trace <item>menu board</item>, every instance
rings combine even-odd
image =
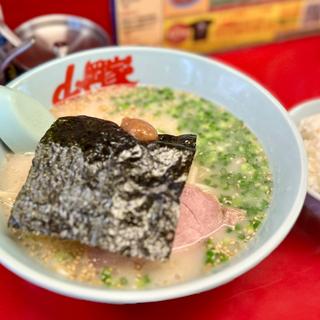
[[[320,0],[314,0],[176,0],[113,0],[113,10],[117,43],[121,45],[139,45],[162,46],[203,53],[228,50],[235,48],[276,41],[320,32]]]

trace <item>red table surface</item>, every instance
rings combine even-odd
[[[172,319],[176,317],[188,319],[277,319],[320,319],[320,208],[317,214],[305,206],[298,220],[291,232],[275,251],[255,268],[231,282],[216,289],[203,293],[170,301],[136,305],[109,305],[78,300],[62,296],[37,287],[23,280],[0,265],[0,319],[22,319],[27,320],[48,319],[133,319],[137,318],[156,319]],[[288,109],[295,104],[307,99],[320,96],[320,36],[241,50],[212,56],[235,67],[251,76],[272,92]],[[87,16],[110,30],[110,24],[107,20],[107,1],[91,0],[88,8],[88,2],[72,0],[49,1],[37,0],[21,1],[2,0],[7,21],[13,27],[35,15],[46,13],[63,12]]]

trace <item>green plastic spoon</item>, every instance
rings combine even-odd
[[[0,85],[0,138],[13,152],[20,153],[31,152],[35,150],[36,146],[44,134],[54,121],[54,118],[46,107],[42,105],[36,100],[29,96],[17,90],[10,89]]]

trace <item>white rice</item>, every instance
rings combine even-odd
[[[308,161],[308,169],[309,173],[308,182],[309,188],[315,191],[320,193],[320,113],[315,115],[308,117],[302,120],[300,124],[299,129],[304,141],[305,148],[307,153]]]

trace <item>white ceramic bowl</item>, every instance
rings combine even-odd
[[[4,221],[0,220],[0,253],[1,261],[6,267],[27,280],[42,287],[65,295],[89,300],[114,303],[131,303],[164,300],[189,295],[217,287],[237,277],[252,268],[274,250],[288,233],[299,215],[306,193],[306,161],[302,142],[296,128],[279,102],[267,91],[248,77],[221,63],[195,55],[166,49],[131,47],[116,47],[92,50],[72,55],[40,66],[24,74],[8,85],[12,87],[21,90],[37,99],[46,106],[50,106],[55,92],[55,101],[75,90],[75,82],[84,78],[99,81],[105,81],[92,71],[95,66],[108,75],[106,82],[131,80],[143,84],[170,87],[191,92],[224,106],[239,118],[244,120],[247,125],[256,135],[262,143],[269,158],[274,180],[274,193],[268,215],[256,238],[245,251],[229,263],[207,276],[181,284],[163,288],[137,291],[115,290],[89,286],[67,280],[34,262],[15,242],[9,235]],[[0,162],[4,157],[6,150],[0,147]],[[79,86],[88,85],[88,82],[78,82]],[[93,65],[97,60],[104,61]]]
[[[316,98],[318,99],[314,99],[308,100],[302,103],[297,105],[293,108],[290,111],[290,115],[298,128],[301,121],[301,120],[305,118],[316,114],[320,114],[320,98]],[[315,199],[320,202],[320,194],[314,190],[308,187],[308,191],[309,195],[313,197]]]

